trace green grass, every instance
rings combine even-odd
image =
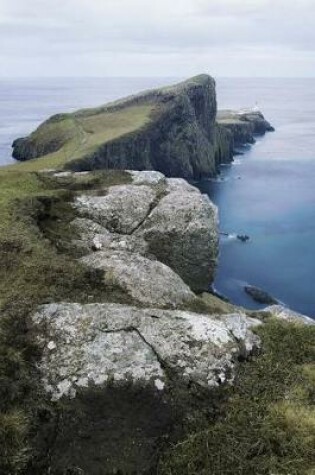
[[[71,220],[71,207],[66,204],[78,190],[101,186],[107,186],[130,181],[130,177],[125,172],[102,172],[74,178],[68,177],[57,179],[44,174],[27,173],[14,170],[2,169],[0,173],[0,301],[1,316],[0,321],[0,473],[11,474],[20,473],[32,455],[32,436],[43,411],[44,397],[37,383],[39,379],[36,370],[36,363],[39,353],[33,334],[29,330],[28,317],[39,304],[54,301],[68,301],[89,302],[116,299],[115,295],[106,293],[102,284],[102,276],[95,272],[89,271],[56,245],[58,239],[64,237],[58,234],[60,227],[56,226],[56,242],[51,242],[43,232],[42,222],[58,219],[54,212],[58,207],[68,213],[67,218]],[[65,229],[64,233],[69,233],[69,229]]]
[[[258,330],[263,342],[263,354],[251,361],[241,365],[238,379],[234,387],[227,391],[227,401],[223,403],[215,421],[206,428],[196,430],[175,446],[165,455],[160,464],[159,473],[165,475],[233,475],[237,474],[248,475],[309,475],[315,471],[315,328],[271,320]]]
[[[93,109],[80,112],[73,114],[65,114],[58,116],[57,120],[51,119],[44,123],[34,132],[28,137],[30,147],[38,152],[39,158],[28,160],[6,168],[10,170],[27,171],[39,171],[45,169],[59,169],[63,167],[65,163],[92,155],[100,146],[115,139],[133,132],[143,127],[150,122],[154,105],[150,102],[143,105],[133,105],[119,109],[97,109],[93,113]],[[45,153],[49,147],[54,147],[54,153]]]

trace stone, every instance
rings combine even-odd
[[[199,191],[183,180],[177,179],[167,180],[167,189],[169,193],[160,200],[138,229],[136,235],[143,238],[148,244],[149,252],[153,254],[156,258],[170,267],[196,292],[207,290],[213,278],[218,256],[218,215],[216,206],[212,203],[206,195],[201,195]]]
[[[247,294],[252,297],[252,299],[262,304],[278,304],[279,302],[265,291],[259,288],[254,286],[247,285],[243,287],[245,288],[244,289]]]
[[[121,250],[138,253],[143,255],[147,253],[147,243],[142,239],[136,236],[125,234],[112,233],[102,226],[89,219],[83,218],[75,218],[71,224],[79,233],[80,239],[74,241],[74,244],[87,252],[102,250],[112,251]]]
[[[146,171],[141,171],[127,170],[128,173],[132,176],[132,180],[133,184],[140,185],[146,184],[147,185],[156,185],[160,183],[165,181],[165,175],[160,172],[156,171],[150,171],[152,170]]]
[[[130,296],[133,300],[143,304],[162,307],[175,307],[191,301],[196,298],[194,294],[178,275],[171,269],[160,262],[148,259],[136,253],[132,253],[125,251],[101,251],[82,257],[81,262],[95,269],[99,269],[104,271],[104,282],[105,286],[112,286],[121,290]]]
[[[243,314],[224,316],[220,318],[212,315],[201,315],[190,312],[155,309],[140,309],[135,307],[116,304],[90,304],[61,303],[41,306],[32,318],[36,331],[38,342],[43,348],[42,358],[39,364],[43,385],[54,401],[66,396],[71,397],[82,387],[126,383],[139,384],[143,387],[149,386],[160,392],[180,378],[184,384],[195,384],[205,388],[215,387],[224,382],[229,383],[233,382],[235,365],[239,354],[249,355],[259,344],[259,338],[252,333],[252,328],[262,323],[258,320],[247,317]],[[57,344],[54,352],[49,351],[47,341],[53,341]]]
[[[151,187],[147,186],[125,185],[119,185],[108,188],[106,196],[96,196],[82,195],[75,200],[74,206],[81,216],[88,217],[108,230],[112,232],[123,234],[132,234],[135,230],[146,218],[154,204],[156,198],[156,194]]]

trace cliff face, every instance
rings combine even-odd
[[[217,108],[216,103],[215,82],[210,76],[202,75],[171,87],[149,91],[102,108],[80,111],[73,114],[60,115],[50,119],[42,125],[29,137],[15,141],[13,145],[13,156],[20,160],[43,157],[55,160],[57,154],[61,158],[62,153],[66,158],[63,164],[67,168],[75,170],[87,170],[107,168],[130,169],[151,169],[160,171],[168,176],[197,177],[215,174],[215,123]],[[133,114],[139,115],[139,110],[143,111],[144,119],[133,127]],[[126,120],[130,115],[130,127],[121,127]],[[71,150],[71,143],[76,141],[77,147]],[[112,135],[102,133],[108,131],[111,126]]]
[[[234,148],[241,144],[254,142],[254,135],[264,133],[271,128],[260,113],[255,112],[240,114],[225,110],[217,116],[215,82],[209,75],[200,75],[174,86],[148,91],[99,108],[82,110],[71,114],[60,114],[49,119],[28,137],[16,140],[13,144],[13,156],[20,161],[36,158],[44,158],[48,168],[62,167],[76,171],[91,170],[109,168],[143,170],[157,170],[169,177],[198,178],[215,175],[220,164],[230,162],[233,158]]]

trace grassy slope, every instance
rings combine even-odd
[[[90,109],[71,114],[67,114],[61,115],[59,120],[51,120],[41,125],[31,136],[33,144],[36,148],[40,149],[42,143],[46,143],[55,139],[61,142],[59,150],[55,152],[44,155],[39,159],[35,159],[24,162],[8,167],[22,171],[37,171],[42,169],[61,168],[67,162],[81,158],[91,154],[101,145],[122,136],[133,132],[143,127],[150,122],[151,114],[154,108],[154,104],[149,101],[145,104],[141,105],[134,104],[117,109]]]
[[[227,392],[227,402],[222,405],[217,420],[202,430],[198,429],[185,440],[173,447],[161,462],[159,473],[165,475],[233,475],[237,474],[248,475],[310,475],[315,474],[315,327],[290,324],[272,320],[258,331],[264,343],[264,354],[241,366],[238,380],[235,386]]]

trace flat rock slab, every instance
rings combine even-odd
[[[95,221],[112,232],[124,234],[131,234],[145,219],[149,213],[153,205],[156,198],[156,192],[149,186],[123,185],[109,187],[105,196],[96,196],[82,195],[75,200],[74,206],[80,214]]]
[[[81,262],[95,269],[99,269],[104,271],[104,285],[118,287],[136,301],[143,304],[162,307],[168,306],[172,308],[190,301],[194,300],[196,296],[177,274],[170,268],[158,261],[154,261],[146,258],[138,254],[125,251],[116,251],[109,250],[92,253],[82,258]]]
[[[89,304],[62,303],[41,306],[33,318],[38,341],[43,350],[39,366],[44,387],[54,401],[64,396],[75,397],[78,388],[101,386],[107,383],[116,384],[129,382],[144,387],[153,387],[157,392],[172,384],[172,377],[181,378],[185,384],[192,383],[205,387],[214,387],[224,382],[232,382],[234,376],[233,369],[240,354],[249,353],[259,344],[259,340],[250,329],[262,323],[241,314],[226,315],[220,318],[188,312],[153,309],[144,309],[116,304]]]

